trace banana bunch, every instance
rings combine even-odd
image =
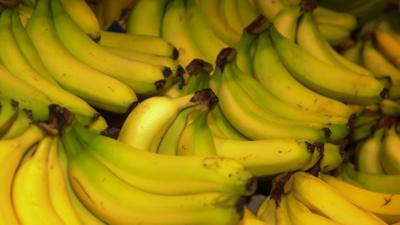
[[[340,183],[347,184],[334,177],[324,174],[320,174],[318,178],[306,172],[297,172],[293,174],[285,174],[276,178],[275,185],[271,191],[271,195],[266,198],[257,211],[257,215],[265,224],[272,225],[278,225],[282,224],[289,225],[313,224],[320,225],[351,225],[358,224],[385,225],[387,223],[360,206],[354,204],[350,196],[357,196],[367,201],[384,211],[391,212],[390,207],[382,206],[382,202],[377,199],[367,199],[363,192],[350,188],[350,185],[345,187],[338,184]],[[344,189],[337,189],[342,186]]]

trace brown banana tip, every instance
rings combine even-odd
[[[308,152],[312,154],[313,152],[314,154],[315,149],[315,145],[311,143],[307,142],[305,142],[307,149]]]
[[[216,63],[217,67],[221,69],[221,71],[223,71],[225,67],[226,64],[234,60],[237,54],[237,53],[236,49],[229,47],[225,48],[223,48],[220,52],[217,57]]]
[[[325,138],[327,138],[331,137],[332,133],[333,132],[329,129],[331,128],[324,127],[326,128],[322,128],[322,129],[324,133]]]
[[[234,206],[235,207],[235,211],[239,214],[240,219],[242,219],[244,215],[244,211],[246,204],[247,203],[246,198],[242,197],[240,197],[236,202]]]
[[[274,199],[277,206],[278,207],[280,203],[282,197],[286,192],[287,188],[286,187],[286,183],[289,181],[293,174],[293,172],[286,172],[276,176],[273,180],[272,187],[270,195],[272,199]]]
[[[49,120],[48,124],[41,123],[41,127],[45,130],[50,134],[54,134],[52,135],[59,134],[61,137],[64,133],[66,128],[74,122],[75,115],[67,109],[56,104],[50,104],[49,107]]]
[[[315,142],[314,145],[319,153],[322,154],[324,154],[324,143],[319,142]]]
[[[250,195],[254,193],[255,193],[256,190],[258,185],[257,179],[254,175],[253,177],[249,178],[246,183],[245,186],[246,194]]]
[[[166,84],[166,80],[164,78],[163,80],[159,80],[155,82],[154,83],[156,87],[156,90],[160,90],[163,89]]]
[[[267,18],[262,15],[260,15],[249,24],[245,29],[245,31],[253,35],[258,34],[264,31],[269,26],[269,22]]]
[[[357,114],[356,113],[352,113],[354,114],[351,114],[348,120],[347,124],[347,128],[352,128],[354,123],[355,122],[357,118]]]
[[[208,74],[212,72],[213,70],[213,66],[209,63],[203,60],[199,59],[194,59],[186,66],[186,70],[190,76],[195,75],[196,75],[200,73],[206,73]]]
[[[169,67],[164,67],[162,71],[164,77],[167,78],[171,76],[173,72]]]
[[[176,58],[177,60],[179,56],[179,52],[177,48],[175,47],[174,47],[172,55],[172,59],[176,60]]]
[[[197,91],[194,92],[194,96],[189,101],[197,104],[201,104],[205,103],[209,104],[209,103],[211,99],[216,97],[216,95],[211,88],[208,88],[204,89]]]
[[[10,102],[11,106],[14,110],[18,110],[19,108],[19,102],[13,99],[11,99]]]
[[[102,130],[101,135],[109,137],[115,139],[117,139],[120,131],[120,129],[115,127],[110,127],[106,128],[103,132]]]
[[[302,13],[306,13],[311,11],[317,7],[318,5],[317,1],[313,0],[301,0],[300,5],[300,9]]]
[[[388,88],[384,88],[380,93],[380,97],[383,99],[385,99],[389,97],[389,89]]]
[[[184,72],[185,74],[185,70],[180,64],[177,69],[177,73],[176,71],[177,76],[183,76]]]
[[[24,107],[23,111],[27,116],[30,120],[33,120],[33,114],[32,110],[26,109]]]
[[[209,101],[208,106],[209,110],[213,110],[217,105],[219,103],[219,99],[216,95],[212,97],[211,98]]]

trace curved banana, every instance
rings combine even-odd
[[[135,51],[142,53],[172,58],[174,59],[178,58],[178,50],[170,43],[164,38],[147,35],[138,35],[121,33],[105,31],[102,31],[101,35],[101,39],[98,43],[103,46],[118,48]]]
[[[253,1],[251,0],[236,0],[237,8],[239,9],[238,11],[238,15],[241,22],[244,26],[247,26],[248,25],[260,15],[257,8],[251,3]]]
[[[289,216],[288,205],[287,201],[285,196],[283,195],[276,207],[275,211],[276,221],[276,225],[292,225],[291,217]]]
[[[137,94],[146,94],[161,89],[159,82],[162,82],[170,74],[165,72],[171,69],[170,68],[166,68],[127,59],[111,53],[107,51],[87,37],[85,33],[81,31],[77,25],[64,10],[59,0],[53,0],[51,3],[54,22],[60,40],[73,56],[95,69],[123,82],[133,89]]]
[[[196,104],[201,104],[208,100],[206,99],[210,92],[206,90],[207,91],[202,91],[176,98],[171,98],[163,96],[157,96],[149,98],[140,103],[129,115],[123,125],[119,134],[118,140],[134,147],[145,151],[156,152],[162,137],[168,128],[175,119],[180,111]],[[200,102],[196,101],[200,99]]]
[[[239,131],[234,128],[223,114],[221,109],[219,105],[218,105],[209,113],[207,122],[213,135],[219,138],[224,138],[236,140],[246,140],[248,139],[239,132]]]
[[[20,224],[19,220],[16,215],[12,201],[12,187],[15,174],[22,158],[27,151],[37,142],[42,138],[44,134],[41,129],[34,125],[32,125],[19,136],[13,139],[5,140],[0,140],[0,162],[2,166],[2,170],[0,170],[0,196],[2,200],[2,204],[0,204],[0,224],[11,224],[16,225]]]
[[[297,172],[292,177],[293,181],[292,186],[292,191],[295,197],[307,207],[323,215],[340,224],[347,225],[361,224],[370,225],[385,225],[386,223],[364,210],[359,208],[356,206],[334,188],[320,179],[304,172]]]
[[[267,197],[263,202],[257,211],[257,217],[258,217],[263,221],[267,223],[272,225],[276,225],[276,218],[275,214],[276,208],[276,203],[274,199],[269,196],[267,196]]]
[[[305,87],[294,78],[292,76],[285,68],[272,44],[267,32],[261,34],[257,40],[257,47],[254,56],[253,64],[255,73],[255,76],[263,87],[280,100],[303,110],[329,116],[336,116],[348,118],[352,112],[351,109],[341,102],[328,98],[313,91]],[[268,65],[268,68],[264,65]]]
[[[399,102],[388,99],[384,99],[379,106],[381,111],[383,115],[387,115],[396,116],[400,115],[400,106]]]
[[[168,1],[166,0],[140,0],[136,2],[135,6],[130,13],[128,18],[127,29],[127,33],[132,34],[137,34],[150,35],[159,37],[161,34],[161,26],[162,20],[166,5]]]
[[[314,213],[303,204],[295,198],[295,196],[291,193],[287,194],[289,195],[283,197],[287,202],[287,206],[289,214],[291,220],[293,225],[302,225],[306,224],[313,225],[339,225],[341,224],[322,216],[315,213]]]
[[[0,136],[4,135],[9,129],[17,118],[18,117],[18,113],[19,103],[12,100],[11,101],[7,99],[4,99],[0,100]]]
[[[32,122],[32,118],[29,111],[25,110],[20,110],[19,109],[18,114],[15,120],[9,128],[4,134],[5,135],[1,136],[1,139],[11,139],[16,137],[20,135],[29,127]],[[1,111],[0,114],[1,116]]]
[[[67,134],[63,138],[63,142],[68,155],[68,167],[69,177],[74,190],[87,207],[107,223],[112,224],[136,224],[134,223],[161,225],[192,224],[207,224],[209,223],[217,225],[228,225],[238,223],[242,207],[239,202],[240,198],[237,196],[224,193],[203,193],[188,195],[180,195],[170,196],[154,194],[148,192],[135,186],[126,183],[113,173],[103,164],[95,158],[88,151],[83,149],[78,142],[73,136]]]
[[[294,41],[296,38],[297,25],[299,17],[301,16],[301,8],[299,7],[289,7],[281,10],[275,17],[273,21],[273,24],[280,33],[284,36],[290,40]]]
[[[181,111],[176,117],[176,118],[173,122],[168,128],[168,129],[163,136],[158,147],[157,152],[158,154],[171,155],[177,155],[178,145],[180,137],[185,127],[187,116],[196,109],[194,107],[190,107]]]
[[[41,76],[54,85],[59,86],[58,84],[48,71],[41,60],[39,54],[36,49],[32,41],[28,35],[27,32],[21,22],[20,17],[17,11],[14,11],[12,18],[11,27],[13,35],[17,43],[20,50],[23,54],[29,63]]]
[[[6,10],[1,14],[0,23],[0,56],[3,63],[12,74],[44,93],[47,96],[55,103],[67,108],[78,115],[78,120],[84,124],[90,124],[98,114],[90,105],[81,99],[44,79],[43,75],[39,75],[26,59],[20,50],[11,30],[11,20],[12,10]]]
[[[121,177],[129,178],[135,186],[153,193],[172,195],[179,194],[189,194],[203,192],[226,192],[238,194],[246,194],[254,192],[254,180],[248,171],[246,171],[242,165],[235,161],[228,159],[212,156],[205,157],[193,156],[178,157],[155,154],[136,149],[117,141],[91,132],[82,127],[75,127],[74,129],[78,138],[88,146],[87,149],[116,174]]]
[[[239,43],[241,32],[242,31],[238,32],[231,28],[228,23],[224,20],[223,16],[219,11],[219,1],[209,0],[195,0],[196,4],[205,15],[210,25],[218,37],[230,46],[235,46]]]
[[[343,177],[343,180],[358,187],[372,191],[390,194],[400,194],[400,175],[373,174],[358,171],[349,163],[348,163],[341,166],[339,172],[339,176]]]
[[[188,24],[186,20],[181,18],[186,18],[185,1],[181,0],[173,0],[168,3],[164,17],[162,22],[161,35],[163,38],[174,45],[178,51],[179,55],[178,61],[184,66],[188,65],[193,59],[205,59],[200,50],[196,45],[191,34],[189,30]]]
[[[314,8],[315,21],[319,24],[325,24],[337,26],[344,28],[350,31],[354,30],[357,26],[357,21],[356,17],[351,14],[348,13],[338,12],[325,7],[320,7]]]
[[[242,140],[237,140],[217,138],[215,137],[214,139],[216,151],[218,156],[230,158],[240,161],[250,172],[258,176],[266,176],[278,174],[287,171],[294,171],[304,167],[307,162],[311,159],[312,152],[311,154],[310,148],[314,145],[306,141],[293,139],[281,139],[259,140],[252,141]]]
[[[41,120],[47,120],[49,116],[48,107],[51,103],[50,99],[46,96],[40,91],[14,76],[4,67],[0,64],[0,90],[2,90],[0,93],[0,99],[6,99],[13,100],[18,102],[20,109],[26,109],[32,111],[32,115],[34,119]]]
[[[129,87],[117,80],[95,70],[74,58],[67,50],[58,39],[54,24],[53,24],[49,7],[49,0],[39,0],[33,15],[27,28],[28,33],[40,55],[41,59],[53,77],[67,90],[86,100],[90,103],[96,106],[113,112],[124,113],[136,100],[136,95]]]
[[[219,11],[222,16],[223,20],[225,20],[225,23],[233,30],[238,33],[242,33],[245,26],[249,24],[246,23],[242,24],[242,22],[240,18],[239,11],[241,10],[238,6],[238,1],[234,0],[235,1],[229,0],[222,0],[220,1],[219,2]]]
[[[64,223],[64,224],[79,225],[83,225],[77,214],[76,210],[71,203],[62,169],[62,166],[59,160],[59,145],[61,144],[60,140],[56,137],[51,144],[47,168],[48,175],[49,193],[51,202],[55,210]]]
[[[380,159],[382,167],[386,174],[400,174],[400,155],[398,152],[398,146],[400,146],[400,136],[398,135],[395,127],[391,127],[388,131],[383,140],[383,147],[380,154]]]
[[[383,139],[385,132],[385,128],[380,129],[376,130],[372,137],[368,139],[359,145],[356,152],[356,159],[355,159],[357,167],[360,171],[365,173],[380,174],[384,173],[380,159],[380,157],[383,147]]]
[[[18,217],[22,224],[31,225],[64,225],[61,219],[58,215],[51,201],[49,190],[49,184],[47,166],[48,168],[49,154],[54,139],[50,137],[46,137],[39,143],[36,152],[22,164],[15,176],[12,193],[13,203]]]
[[[59,164],[61,167],[65,184],[66,186],[70,202],[75,210],[76,213],[84,225],[106,225],[105,223],[95,216],[92,212],[87,209],[79,199],[77,195],[74,192],[70,183],[68,173],[68,161],[67,156],[62,143],[59,143],[58,149],[59,147],[58,156]]]
[[[197,47],[200,50],[207,60],[206,61],[211,63],[215,62],[216,58],[219,53],[223,48],[227,47],[226,43],[218,37],[207,20],[207,15],[201,11],[195,0],[187,0],[186,3],[186,23],[188,24],[188,28]],[[234,1],[228,0],[230,2]]]
[[[254,0],[254,2],[261,14],[263,14],[268,20],[273,21],[275,17],[280,11],[286,7],[286,5],[283,1],[279,0]]]
[[[244,215],[242,219],[238,225],[271,225],[270,223],[266,223],[262,221],[253,214],[249,209],[245,208],[244,213]]]
[[[375,76],[380,77],[385,77],[389,76],[391,80],[391,87],[389,91],[389,98],[400,98],[400,70],[394,66],[391,62],[387,60],[385,56],[378,50],[374,47],[371,41],[367,41],[364,45],[362,52],[362,61],[366,68],[373,72]]]
[[[400,42],[390,31],[386,31],[381,29],[376,29],[375,34],[376,42],[380,50],[384,53],[386,57],[388,57],[393,64],[398,68],[400,68],[400,53],[399,55],[400,47]]]
[[[332,176],[328,175],[321,175],[321,179],[334,188],[342,195],[349,200],[354,204],[363,209],[373,213],[385,221],[389,223],[393,223],[400,220],[400,194],[388,194],[370,191],[365,189],[354,186]]]
[[[212,134],[208,126],[207,121],[208,114],[210,109],[200,110],[196,110],[190,113],[187,117],[185,126],[180,136],[177,153],[179,155],[194,155],[205,156],[216,155],[216,151]]]
[[[340,67],[334,66],[319,60],[303,49],[281,35],[274,27],[271,31],[271,37],[279,55],[287,69],[288,69],[295,78],[308,87],[329,97],[348,103],[361,104],[361,105],[379,103],[387,91],[382,83],[372,77],[360,75]],[[321,76],[321,74],[325,74],[325,76]]]
[[[343,57],[354,63],[358,64],[359,65],[364,65],[363,62],[363,60],[361,56],[362,51],[364,46],[364,42],[360,41],[357,41],[352,47],[345,49],[342,53]],[[365,65],[366,68],[370,69]]]
[[[351,40],[351,31],[350,31],[338,26],[326,24],[318,24],[318,29],[321,34],[326,40],[330,45],[335,46],[339,45],[347,40]]]
[[[101,36],[100,31],[100,26],[98,21],[95,15],[87,3],[83,0],[60,0],[62,3],[63,7],[74,21],[85,33],[89,35],[91,39],[96,40],[94,41],[100,40]]]

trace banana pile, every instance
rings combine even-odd
[[[389,0],[322,1],[306,0],[180,0],[0,0],[0,162],[3,168],[0,172],[0,225],[265,225],[400,225],[400,220],[400,7],[396,2]],[[261,195],[263,200],[256,205],[255,198]]]

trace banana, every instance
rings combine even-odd
[[[362,52],[362,61],[366,68],[373,72],[376,77],[390,77],[391,81],[391,87],[389,91],[389,98],[400,98],[400,93],[399,89],[400,83],[400,70],[394,66],[391,62],[389,62],[382,53],[374,47],[371,41],[367,41],[364,45]]]
[[[362,172],[355,170],[351,164],[348,163],[341,166],[339,172],[341,176],[342,174],[344,178],[343,180],[358,187],[372,191],[390,194],[400,194],[400,176],[397,175],[374,174]]]
[[[51,104],[50,99],[41,92],[13,75],[4,67],[0,64],[0,90],[2,90],[0,93],[0,99],[6,99],[13,100],[19,103],[20,109],[24,109],[31,110],[33,118],[37,120],[47,120],[49,116],[48,107]]]
[[[373,76],[373,74],[364,68],[350,61],[338,54],[336,52],[323,37],[315,21],[314,16],[312,12],[305,14],[300,22],[297,35],[297,43],[315,57],[324,62],[341,68],[346,69],[357,74],[369,76]]]
[[[256,102],[247,95],[235,81],[233,77],[234,75],[230,67],[234,63],[230,63],[224,70],[222,81],[219,88],[219,97],[222,111],[232,125],[247,137],[254,139],[285,138],[302,138],[312,140],[326,140],[331,135],[329,128],[322,127],[318,124],[314,124],[306,122],[286,120],[270,112],[264,110],[258,106]]]
[[[70,183],[68,175],[68,160],[62,143],[59,143],[58,160],[62,170],[64,182],[66,186],[70,202],[75,210],[76,213],[83,224],[100,225],[105,225],[105,223],[99,219],[82,204],[78,197],[74,192]]]
[[[395,127],[391,127],[388,131],[384,138],[383,143],[383,147],[380,153],[380,159],[382,167],[386,174],[400,174],[400,154],[398,154],[398,147],[400,144],[400,138],[398,135]]]
[[[131,34],[127,34],[114,32],[102,31],[101,35],[101,39],[98,43],[103,46],[125,49],[135,51],[142,53],[154,55],[167,57],[175,59],[178,57],[178,50],[170,43],[165,39],[158,37],[147,35]]]
[[[387,91],[381,83],[372,77],[355,74],[355,73],[342,68],[325,63],[319,60],[303,49],[281,35],[276,29],[272,29],[271,36],[274,44],[281,59],[286,67],[296,79],[310,88],[329,97],[348,103],[360,104],[364,105],[369,104],[379,103]],[[322,76],[319,74],[326,74],[326,76]]]
[[[251,3],[253,1],[251,0],[236,0],[237,8],[241,10],[238,10],[238,15],[241,22],[244,26],[247,26],[248,25],[258,17],[260,13],[259,13],[257,8]]]
[[[370,191],[365,189],[354,186],[332,176],[328,175],[322,175],[321,179],[326,182],[336,190],[342,195],[348,199],[354,204],[358,206],[363,209],[373,213],[385,221],[389,223],[393,223],[400,220],[400,213],[398,209],[400,208],[400,195],[396,194],[388,194]]]
[[[241,10],[238,6],[237,1],[235,0],[234,1],[230,0],[222,0],[219,2],[219,6],[218,8],[221,15],[226,24],[228,24],[231,29],[238,33],[242,33],[245,26],[249,24],[246,23],[242,24],[242,22],[240,19],[239,11]]]
[[[161,36],[166,40],[174,45],[178,51],[179,55],[178,61],[181,65],[185,66],[189,64],[194,58],[201,59],[205,59],[199,48],[197,47],[189,30],[187,20],[183,19],[187,17],[186,12],[185,5],[185,1],[181,0],[173,0],[168,3],[164,17],[162,23],[161,32]]]
[[[290,73],[286,70],[273,46],[268,33],[262,33],[257,40],[257,47],[254,56],[253,64],[255,73],[255,76],[263,87],[280,100],[303,110],[329,116],[336,116],[348,118],[352,112],[349,107],[340,102],[321,95],[305,87],[294,79]],[[268,69],[264,66],[268,64]]]
[[[329,44],[333,46],[337,46],[350,39],[351,39],[351,33],[350,31],[338,26],[326,24],[318,24],[318,29],[321,34],[326,40]]]
[[[174,99],[163,96],[157,96],[149,98],[139,104],[129,115],[122,127],[119,135],[118,140],[134,147],[145,151],[156,152],[162,137],[168,128],[175,119],[180,111],[186,108],[194,105],[207,103],[213,96],[209,89],[205,89],[205,90],[197,92]]]
[[[276,218],[275,214],[276,208],[276,203],[274,199],[269,196],[267,196],[267,197],[263,202],[257,211],[257,217],[258,217],[263,221],[267,223],[267,224],[276,225]]]
[[[2,99],[4,100],[0,100],[0,136],[4,135],[9,129],[17,118],[18,114],[19,103],[12,100]]]
[[[190,107],[181,111],[165,133],[162,138],[160,142],[160,144],[157,150],[158,155],[159,154],[170,155],[177,155],[178,145],[181,134],[185,127],[187,116],[196,109],[194,107]]]
[[[137,34],[150,35],[159,37],[161,34],[161,26],[162,20],[166,5],[168,1],[166,0],[140,0],[136,2],[135,6],[130,13],[128,19],[127,29],[127,33],[132,34]]]
[[[100,31],[100,26],[98,21],[95,15],[87,3],[83,0],[60,0],[64,8],[68,14],[80,28],[81,29],[92,39],[96,41],[96,40],[100,40],[101,36]]]
[[[354,30],[357,26],[357,21],[356,17],[348,13],[344,13],[335,11],[328,8],[322,7],[318,7],[314,9],[314,11],[315,19],[318,24],[325,24],[329,25],[338,26],[350,31]]]
[[[400,51],[400,42],[390,31],[386,31],[378,28],[375,32],[375,36],[376,42],[380,50],[384,53],[386,57],[388,57],[391,62],[398,68],[400,68],[400,56],[398,52]]]
[[[20,18],[20,16],[15,10],[12,16],[12,20],[11,27],[13,35],[17,43],[20,50],[23,54],[31,66],[44,78],[55,86],[59,86],[58,84],[48,71],[41,60],[39,55],[35,47],[27,33],[27,32],[22,24]]]
[[[234,140],[230,139],[214,138],[215,146],[218,156],[230,158],[240,161],[249,171],[257,176],[264,176],[275,175],[287,171],[294,171],[302,168],[310,159],[312,154],[310,149],[313,145],[307,141],[292,139],[282,139],[260,140],[251,141],[243,140]]]
[[[150,153],[136,149],[112,139],[98,135],[89,131],[82,127],[75,127],[74,129],[79,139],[87,145],[90,152],[95,155],[97,159],[103,163],[119,176],[129,177],[137,187],[153,193],[170,195],[181,194],[190,194],[202,192],[226,192],[238,194],[248,194],[254,192],[254,178],[238,162],[228,159],[217,157],[201,157],[190,156],[182,157],[159,155]]]
[[[51,3],[55,26],[59,37],[61,41],[71,54],[81,61],[94,68],[110,76],[123,82],[133,89],[137,94],[144,94],[161,89],[160,84],[169,74],[170,69],[127,59],[111,53],[102,48],[85,35],[68,15],[63,8],[59,0],[53,0]]]
[[[12,193],[13,203],[18,217],[22,224],[33,225],[40,224],[62,225],[64,224],[55,210],[50,198],[49,187],[49,183],[47,169],[51,146],[54,139],[50,137],[45,137],[39,144],[35,153],[22,164],[15,177]]]
[[[260,220],[252,213],[249,209],[245,208],[244,213],[244,215],[242,219],[238,225],[271,225],[270,223],[266,223]]]
[[[314,213],[303,204],[295,198],[295,196],[291,193],[290,192],[287,196],[283,197],[286,201],[289,214],[291,220],[293,225],[302,225],[306,224],[313,225],[340,225],[340,224],[336,222],[322,216],[315,213]]]
[[[180,67],[177,61],[177,60],[168,57],[155,55],[150,54],[132,50],[120,48],[104,46],[105,49],[113,54],[114,54],[132,61],[137,61],[148,64],[154,65],[160,67],[169,68],[172,72],[173,74],[177,74],[180,69]]]
[[[330,138],[333,141],[342,139],[348,134],[347,123],[349,118],[325,116],[319,114],[315,114],[308,112],[304,111],[285,103],[281,101],[266,90],[254,79],[250,76],[244,73],[233,64],[228,64],[227,68],[228,67],[232,67],[233,73],[234,73],[233,78],[234,81],[249,97],[252,100],[261,108],[265,111],[270,112],[275,115],[282,118],[295,121],[304,122],[310,122],[310,124],[319,124],[323,127],[329,127],[332,134]]]
[[[208,114],[208,118],[207,122],[213,135],[219,138],[224,138],[236,140],[247,140],[245,136],[242,135],[239,131],[234,128],[223,114],[221,109],[219,105],[218,105]]]
[[[360,144],[357,150],[356,155],[356,163],[357,167],[360,171],[365,173],[380,174],[384,173],[381,163],[379,159],[383,146],[382,140],[385,133],[385,128],[380,129],[376,130],[372,137]]]
[[[373,134],[373,130],[377,123],[373,122],[372,123],[366,124],[356,128],[352,129],[348,137],[351,143],[356,143],[364,140],[368,138]]]
[[[4,134],[5,135],[1,136],[1,139],[10,139],[15,138],[20,135],[29,127],[32,122],[31,112],[30,112],[26,110],[20,110],[19,109],[18,114],[15,120],[9,128]]]
[[[74,190],[87,207],[107,223],[112,224],[177,224],[209,224],[209,223],[217,225],[238,223],[242,208],[239,197],[221,193],[203,193],[188,195],[182,195],[170,196],[153,194],[126,183],[113,173],[103,164],[81,147],[79,142],[74,137],[67,134],[63,137],[63,141],[69,160],[68,166],[69,177]]]
[[[292,177],[292,191],[295,197],[307,207],[323,215],[340,224],[347,225],[362,224],[381,225],[385,225],[386,223],[362,209],[361,209],[354,205],[345,197],[333,187],[318,178],[304,172],[297,172]]]
[[[342,147],[340,146],[328,143],[326,143],[322,146],[319,146],[314,150],[312,154],[313,154],[306,166],[303,167],[302,170],[305,171],[312,169],[317,163],[319,163],[319,167],[322,172],[328,172],[333,170],[337,168],[343,163],[344,159],[344,155]],[[321,156],[323,158],[320,160]]]
[[[212,108],[202,109],[196,110],[190,113],[187,117],[185,126],[180,136],[177,153],[179,155],[194,155],[205,156],[216,155],[216,152],[213,138],[210,130],[207,123],[207,119],[209,112]]]
[[[61,144],[58,138],[56,137],[51,144],[47,168],[49,189],[48,187],[51,202],[56,212],[65,224],[78,225],[83,225],[77,214],[76,210],[71,203],[65,181],[64,175],[62,170],[62,166],[59,160],[59,145]]]
[[[226,43],[218,37],[212,28],[207,20],[207,15],[201,11],[196,2],[196,0],[187,0],[186,3],[186,18],[189,30],[191,34],[193,40],[198,48],[204,56],[207,62],[214,62],[217,56],[221,49],[227,47],[227,43]],[[231,3],[234,1],[227,0]]]
[[[282,9],[274,18],[273,23],[273,24],[281,34],[290,40],[294,41],[296,37],[297,25],[298,18],[301,16],[301,11],[300,7],[290,7]]]
[[[40,90],[56,104],[66,107],[73,112],[77,114],[79,121],[85,124],[90,124],[98,114],[88,103],[57,86],[56,86],[49,82],[36,72],[34,68],[30,66],[30,65],[20,50],[10,28],[12,12],[11,10],[6,10],[1,14],[0,23],[0,39],[1,45],[0,56],[4,64],[11,73],[27,83]]]
[[[238,32],[231,28],[224,19],[218,9],[219,3],[219,1],[209,0],[195,0],[197,5],[205,15],[210,25],[218,37],[230,46],[234,46],[235,47],[239,42],[242,31]]]
[[[389,99],[386,99],[382,101],[380,105],[380,109],[383,115],[387,115],[396,116],[400,115],[400,107],[399,102],[394,101]]]
[[[20,224],[19,220],[16,215],[12,201],[12,188],[14,177],[20,162],[24,154],[37,142],[43,137],[43,133],[41,129],[34,125],[32,125],[27,129],[19,136],[12,139],[0,141],[0,158],[2,169],[0,172],[0,196],[2,200],[2,204],[0,204],[0,223],[3,224],[17,225]]]
[[[288,206],[285,195],[283,195],[278,204],[275,211],[276,221],[276,225],[290,225],[292,224],[291,219],[289,215]]]
[[[254,0],[254,2],[261,14],[265,16],[268,20],[273,21],[275,17],[280,11],[286,7],[286,4],[280,0]]]
[[[119,81],[93,69],[85,64],[79,61],[71,55],[58,39],[56,31],[50,15],[49,0],[39,0],[34,13],[27,28],[28,33],[40,55],[40,57],[48,70],[57,81],[67,90],[86,100],[90,103],[96,106],[113,112],[124,113],[136,100],[136,94],[127,86]],[[81,77],[83,73],[85,76]]]

